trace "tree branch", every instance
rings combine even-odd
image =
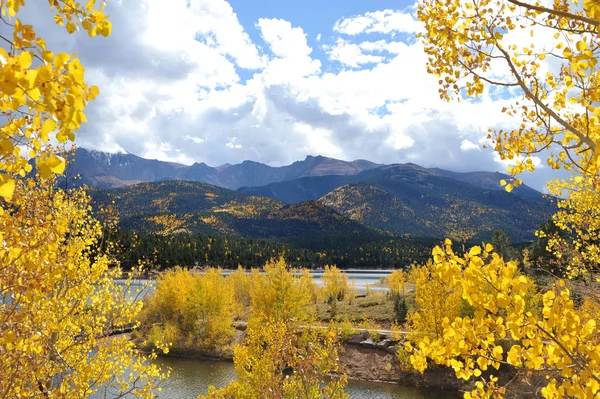
[[[550,14],[590,24],[597,27],[600,26],[600,21],[583,16],[570,13],[537,5],[535,5],[519,1],[520,0],[507,0],[508,2],[518,6],[544,13]]]

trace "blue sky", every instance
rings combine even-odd
[[[77,53],[86,69],[86,80],[100,87],[101,95],[85,110],[89,121],[81,130],[76,143],[81,146],[104,151],[126,151],[145,157],[184,163],[203,162],[214,166],[248,159],[276,166],[291,163],[311,155],[322,155],[348,160],[361,158],[380,163],[412,163],[458,171],[505,171],[507,165],[490,150],[483,149],[489,128],[511,128],[515,122],[499,111],[511,101],[509,92],[488,91],[480,100],[449,104],[439,99],[436,77],[426,74],[426,57],[414,34],[423,28],[414,16],[414,3],[405,1],[228,0],[108,0],[107,10],[113,24],[112,37],[91,39],[84,34],[66,35],[63,29],[54,25],[46,0],[32,0],[19,16],[23,22],[33,24],[48,41],[50,49]],[[525,177],[527,182],[539,189],[552,175],[548,168],[541,168],[537,175]]]

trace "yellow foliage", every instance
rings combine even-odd
[[[117,394],[131,390],[137,397],[154,398],[153,387],[162,376],[156,366],[149,365],[146,357],[138,355],[133,343],[124,335],[108,338],[109,334],[116,329],[128,326],[141,309],[143,303],[128,300],[124,289],[113,280],[122,274],[114,259],[97,250],[104,238],[102,225],[89,215],[89,199],[81,189],[67,192],[53,188],[54,181],[37,182],[30,180],[18,182],[11,204],[0,208],[0,295],[3,299],[0,305],[0,365],[3,375],[0,381],[0,390],[6,398],[29,397],[84,397],[93,393],[108,390]],[[130,375],[141,378],[131,380],[127,368],[135,372]]]
[[[405,271],[401,270],[396,270],[386,277],[386,282],[391,294],[394,295],[400,295],[404,297],[406,294],[406,285],[408,281],[408,275]]]
[[[197,349],[210,351],[219,350],[231,341],[235,332],[232,326],[233,316],[236,309],[234,291],[231,281],[223,277],[220,269],[209,269],[203,274],[192,274],[186,269],[176,268],[161,276],[157,281],[155,292],[146,298],[147,305],[141,317],[142,330],[146,335],[146,340],[149,345],[156,345],[157,338],[163,335],[163,339],[159,339],[158,343],[165,342],[175,350]]]
[[[338,353],[340,349],[337,330],[334,325],[323,328],[311,328],[314,324],[316,287],[309,273],[305,271],[299,273],[295,270],[289,270],[282,255],[279,259],[268,262],[264,267],[265,274],[253,273],[251,277],[251,314],[244,343],[235,347],[234,362],[238,379],[222,389],[211,388],[206,398],[252,399],[257,398],[348,398],[346,391],[347,380],[340,366]]]
[[[424,334],[405,346],[406,351],[412,352],[410,359],[413,366],[421,372],[427,367],[427,358],[454,369],[459,379],[481,378],[482,373],[492,369],[498,369],[502,363],[547,374],[548,382],[541,392],[544,397],[589,397],[588,392],[597,392],[600,387],[597,378],[600,373],[600,337],[595,320],[576,308],[563,281],[559,281],[541,296],[541,312],[534,308],[539,304],[534,283],[519,272],[516,263],[503,261],[497,254],[491,252],[491,246],[473,247],[463,256],[455,255],[448,240],[444,248],[436,247],[433,251],[433,262],[430,267],[431,273],[443,281],[474,308],[473,316],[457,317],[448,316],[442,318],[435,334]],[[496,386],[493,374],[487,379],[487,385],[480,382],[476,389],[464,397],[502,397],[504,390]]]
[[[23,24],[19,18],[19,12],[25,1],[1,1],[0,6],[2,16],[3,36],[5,48],[0,48],[0,111],[4,115],[3,125],[0,129],[0,197],[10,200],[15,190],[14,179],[32,171],[32,166],[28,162],[29,157],[35,157],[37,170],[42,178],[48,178],[55,174],[63,174],[66,160],[52,152],[46,145],[52,136],[60,143],[74,140],[74,133],[86,119],[83,108],[98,95],[98,87],[86,85],[84,78],[84,69],[77,58],[65,53],[55,54],[47,48],[45,40],[37,35],[33,26]],[[49,3],[57,24],[65,26],[68,33],[72,33],[79,27],[87,31],[90,36],[100,35],[109,36],[112,27],[103,11],[103,3],[92,0],[85,5],[71,1]]]
[[[435,269],[434,264],[430,262],[423,266],[416,266],[411,269],[411,279],[415,284],[415,297],[416,311],[409,312],[407,319],[411,339],[417,339],[417,337],[428,336],[439,337],[443,334],[442,327],[442,319],[447,318],[452,319],[460,314],[460,292],[454,289],[453,285],[448,281],[442,278]]]
[[[330,266],[326,265],[324,273],[322,277],[323,287],[322,285],[321,291],[326,301],[334,301],[332,300],[341,301],[349,293],[350,288],[347,275],[335,266]]]
[[[414,364],[421,370],[426,367],[425,357],[453,367],[460,378],[477,377],[491,366],[497,368],[501,362],[546,374],[548,381],[540,393],[547,398],[570,397],[595,397],[600,390],[600,350],[597,326],[598,313],[591,311],[598,302],[599,221],[600,195],[600,81],[599,54],[600,3],[595,0],[539,2],[485,0],[467,3],[451,0],[425,0],[419,4],[418,16],[426,28],[421,36],[428,59],[428,71],[439,78],[439,92],[442,99],[484,95],[491,86],[517,90],[523,97],[502,109],[506,114],[518,118],[515,127],[507,130],[490,131],[488,138],[501,159],[515,162],[509,171],[513,177],[535,169],[534,156],[545,156],[548,167],[573,171],[572,178],[553,181],[548,187],[558,198],[559,211],[552,219],[563,235],[548,238],[548,247],[569,279],[576,278],[587,287],[583,305],[579,310],[574,306],[568,284],[559,279],[539,297],[532,282],[518,272],[516,264],[503,261],[489,250],[473,249],[464,257],[457,257],[448,249],[435,248],[433,255],[436,273],[451,284],[475,310],[473,317],[443,319],[443,338],[423,338],[415,349]],[[490,378],[465,397],[500,397],[504,391]],[[526,28],[532,37],[542,35],[555,39],[542,46],[534,37],[528,42],[523,34]],[[492,65],[504,64],[509,72],[502,77],[493,74]],[[521,184],[520,179],[500,182],[509,191]],[[510,340],[512,346],[505,352],[498,342]]]
[[[448,100],[485,95],[491,88],[516,90],[524,97],[501,109],[507,115],[519,118],[513,129],[491,131],[492,146],[503,160],[513,160],[516,164],[509,169],[512,176],[535,169],[534,156],[540,156],[541,151],[548,148],[546,163],[554,169],[576,170],[590,176],[597,176],[600,169],[600,88],[596,83],[600,78],[598,59],[600,52],[598,29],[598,2],[590,0],[579,2],[530,2],[509,0],[501,1],[485,0],[465,3],[453,0],[425,0],[418,5],[418,18],[425,24],[425,30],[421,36],[428,57],[427,71],[439,78],[439,97]],[[521,184],[521,180],[515,179],[509,184],[503,180],[503,185],[508,192]],[[496,75],[497,65],[503,65],[508,72],[502,76]],[[546,45],[540,45],[539,37],[555,38]],[[547,55],[551,55],[552,62],[544,61]],[[531,40],[525,39],[525,34],[531,34]]]
[[[306,274],[298,276],[295,270],[289,270],[282,255],[276,260],[272,260],[264,266],[265,274],[257,275],[251,291],[251,317],[249,323],[254,326],[270,321],[276,322],[299,321],[307,320],[313,317],[316,311],[311,294],[315,291],[314,283],[310,275]]]
[[[327,398],[334,399],[348,398],[345,388],[348,382],[339,364],[337,333],[332,327],[324,330],[310,329],[300,329],[284,320],[266,322],[249,329],[244,345],[240,345],[235,348],[234,363],[238,379],[221,389],[211,388],[205,398],[212,399],[298,398],[315,399]]]
[[[246,307],[250,305],[251,296],[250,296],[253,278],[256,276],[256,271],[249,275],[241,266],[238,266],[238,269],[230,274],[227,278],[232,285],[234,293],[236,303],[241,307]]]

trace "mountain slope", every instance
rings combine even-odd
[[[79,148],[75,151],[75,157],[73,162],[68,167],[67,173],[72,176],[81,174],[82,182],[92,187],[108,188],[125,186],[145,181],[156,181],[168,179],[172,179],[172,176],[179,174],[186,166],[181,164],[145,159],[132,154],[124,153],[107,153],[96,151],[91,151]]]
[[[302,245],[322,245],[336,241],[369,240],[382,237],[383,235],[346,217],[318,202],[305,202],[300,204],[288,205],[269,198],[249,196],[226,189],[198,182],[174,181],[143,183],[127,187],[109,190],[103,189],[91,189],[90,193],[96,207],[105,206],[113,203],[121,218],[120,224],[123,229],[164,235],[186,233],[197,233],[255,238],[274,238],[287,240]]]
[[[499,190],[488,190],[440,175],[434,171],[413,165],[394,165],[380,168],[362,173],[359,182],[342,186],[324,195],[319,201],[352,219],[374,228],[386,230],[398,234],[408,234],[414,236],[427,236],[477,240],[488,238],[493,230],[502,229],[508,232],[516,243],[534,239],[534,233],[541,223],[548,219],[555,210],[555,206],[547,199],[529,199]]]
[[[460,173],[436,168],[431,169],[441,175],[457,180],[482,188],[490,190],[504,190],[500,185],[500,180],[510,181],[510,176],[499,172],[485,172],[481,171]],[[537,200],[542,198],[542,194],[538,191],[524,185],[512,189],[515,194],[525,198]]]
[[[398,177],[400,173],[412,174],[412,179],[424,179],[425,176],[446,178],[446,180],[437,180],[437,182],[450,180],[468,184],[489,191],[505,191],[500,185],[500,179],[508,180],[510,176],[495,172],[470,172],[464,173],[448,171],[436,168],[428,169],[409,163],[405,164],[388,165],[370,169],[354,175],[342,176],[330,176],[310,177],[273,183],[264,186],[252,187],[243,187],[237,190],[245,194],[270,197],[288,203],[295,203],[310,200],[315,200],[325,195],[336,188],[349,184],[357,184],[361,183],[368,184],[374,181],[382,181],[394,175]],[[543,200],[543,194],[525,185],[521,185],[513,190],[513,194],[531,200]],[[391,168],[395,170],[393,174],[387,172]]]
[[[238,192],[250,195],[269,197],[290,204],[313,200],[317,200],[325,194],[354,180],[348,176],[320,176],[316,177],[306,177],[282,182],[272,183],[268,185],[257,187],[241,187]]]
[[[364,160],[360,160],[348,162],[320,156],[307,156],[305,160],[295,162],[290,165],[279,167],[273,167],[253,161],[245,161],[240,164],[234,165],[225,164],[218,167],[211,167],[203,163],[195,163],[190,166],[174,163],[145,159],[132,154],[113,154],[78,148],[75,154],[74,160],[69,167],[69,174],[74,175],[82,175],[82,182],[92,187],[109,188],[123,187],[141,182],[153,182],[165,180],[179,180],[198,181],[232,189],[236,189],[245,186],[261,186],[275,182],[291,180],[303,177],[331,175],[352,175],[381,165]]]

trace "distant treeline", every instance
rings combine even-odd
[[[234,269],[240,265],[245,268],[262,267],[268,260],[283,254],[289,265],[296,267],[321,268],[327,265],[336,265],[341,268],[404,268],[415,262],[423,263],[431,256],[431,249],[441,241],[429,238],[388,238],[361,244],[343,244],[319,251],[295,246],[281,241],[211,236],[198,234],[192,235],[187,234],[173,235],[140,234],[129,232],[118,232],[115,237],[120,249],[120,256],[123,268],[127,270],[134,266],[142,259],[150,263],[156,268],[161,270],[175,266],[191,267],[196,266],[208,266]]]

